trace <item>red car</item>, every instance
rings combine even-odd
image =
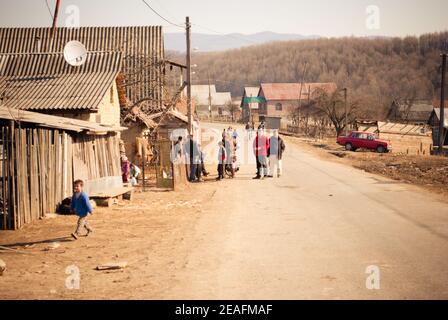
[[[355,151],[358,149],[363,149],[374,150],[380,153],[385,153],[391,151],[392,147],[389,141],[381,140],[376,138],[375,134],[366,132],[359,132],[355,131],[346,136],[342,136],[337,138],[337,143],[345,147],[346,151]]]

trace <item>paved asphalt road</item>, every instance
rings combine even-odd
[[[183,273],[178,276],[179,282],[166,294],[166,298],[254,299],[407,299],[448,298],[448,205],[428,192],[355,169],[342,164],[323,160],[289,142],[284,160],[284,174],[283,178],[258,181],[251,180],[256,170],[253,165],[245,165],[235,179],[222,182],[210,202],[204,205],[202,216],[194,231],[196,243],[189,254]],[[369,265],[376,269],[371,277],[375,279],[380,288],[372,291],[366,287]]]

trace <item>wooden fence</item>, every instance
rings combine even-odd
[[[118,151],[118,142],[115,134],[110,134],[106,136],[88,136],[56,129],[50,129],[42,128],[31,125],[16,124],[12,121],[2,121],[0,125],[1,172],[0,179],[1,192],[0,207],[0,229],[9,229],[16,230],[33,221],[44,217],[46,213],[55,212],[61,201],[71,196],[73,180],[78,178],[78,174],[74,164],[80,164],[90,170],[88,178],[103,177],[109,175],[120,175],[119,150],[115,157],[115,146]]]

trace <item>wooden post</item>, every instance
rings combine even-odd
[[[187,78],[186,80],[188,85],[187,88],[187,100],[188,120],[188,130],[189,134],[192,134],[192,112],[191,89],[191,25],[189,19],[189,17],[186,17],[186,56],[187,74]]]
[[[445,116],[444,118],[445,100],[445,82],[446,68],[447,54],[445,53],[443,54],[442,55],[442,70],[441,91],[440,111],[439,136],[439,154],[443,156],[444,138],[445,138],[444,131],[444,124]]]
[[[212,103],[211,90],[210,75],[208,70],[207,75],[208,73],[208,97],[209,107],[210,121],[213,122],[212,117]]]
[[[146,154],[146,144],[143,144],[142,151],[142,189],[144,193],[145,191],[145,172]]]

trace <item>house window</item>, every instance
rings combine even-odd
[[[282,111],[283,109],[282,104],[280,103],[276,103],[275,108],[276,111]]]

